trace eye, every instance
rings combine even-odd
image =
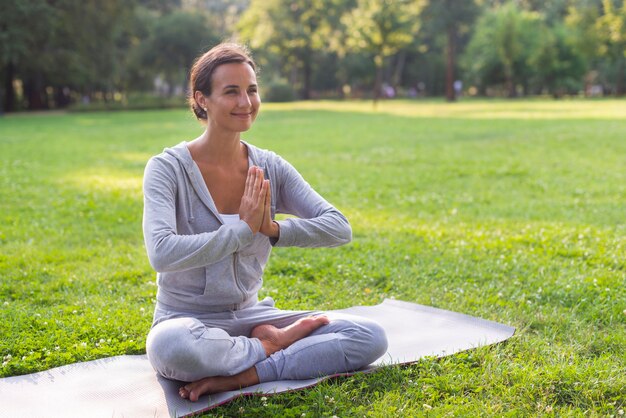
[[[248,89],[248,93],[252,94],[256,94],[258,92],[258,88],[256,87],[252,87]]]
[[[236,95],[237,94],[237,90],[233,89],[229,89],[225,91],[225,94],[230,95],[234,95],[232,94]]]

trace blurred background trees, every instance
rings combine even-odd
[[[181,102],[186,90],[187,72],[195,56],[224,39],[248,43],[260,65],[264,99],[280,100],[351,97],[358,98],[444,96],[452,102],[461,94],[512,97],[524,95],[581,96],[623,95],[626,90],[626,0],[189,0],[0,0],[0,106],[3,111],[50,109],[99,103],[124,105],[148,97],[174,98]]]

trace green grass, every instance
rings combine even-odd
[[[519,330],[509,342],[440,359],[425,359],[414,366],[386,368],[377,373],[327,382],[309,390],[266,398],[243,398],[211,412],[216,415],[285,416],[528,416],[618,416],[626,407],[626,123],[626,101],[573,101],[382,102],[376,111],[366,102],[316,102],[266,105],[256,125],[244,138],[257,145],[277,151],[295,165],[310,183],[348,216],[353,226],[354,243],[335,249],[276,249],[269,264],[261,296],[271,295],[283,309],[336,309],[358,304],[374,304],[391,297],[469,314],[515,326]],[[202,130],[187,111],[163,111],[3,116],[0,123],[0,377],[29,373],[65,364],[113,355],[143,353],[154,304],[154,275],[145,256],[141,228],[143,168],[147,159],[167,146],[198,136]]]

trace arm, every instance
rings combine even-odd
[[[176,197],[178,185],[174,168],[169,163],[158,158],[153,158],[147,164],[144,176],[144,205],[143,226],[144,238],[149,260],[153,268],[158,272],[178,271],[205,266],[214,263],[235,252],[252,240],[253,234],[245,220],[235,224],[222,226],[214,231],[188,235],[179,235],[177,229]]]
[[[318,194],[288,162],[278,157],[277,168],[279,175],[276,200],[276,211],[280,213],[286,213],[294,215],[299,218],[291,218],[276,222],[279,226],[279,237],[274,246],[320,247],[335,247],[350,242],[352,237],[351,227],[345,216]]]

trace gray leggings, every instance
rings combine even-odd
[[[271,324],[279,328],[286,327],[299,319],[320,312],[306,311],[285,311],[275,308],[272,298],[267,298],[251,307],[236,311],[200,314],[168,310],[165,306],[157,304],[154,324],[147,338],[147,352],[149,360],[157,372],[166,378],[188,382],[211,376],[231,376],[255,366],[260,382],[279,380],[305,379],[360,369],[373,362],[386,352],[387,342],[384,330],[373,321],[355,316],[333,313],[326,313],[331,322],[290,346],[267,357],[260,341],[249,336],[253,328],[262,324]]]

